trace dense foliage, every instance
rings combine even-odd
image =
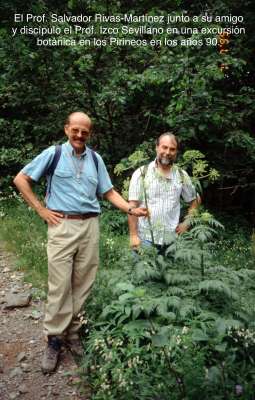
[[[14,0],[1,3],[0,10],[2,18],[0,60],[1,73],[0,92],[0,130],[1,134],[0,145],[1,187],[5,190],[10,183],[10,178],[28,160],[42,148],[53,142],[61,140],[63,135],[63,122],[68,112],[78,109],[86,110],[95,120],[95,132],[93,143],[105,158],[109,167],[113,167],[121,158],[126,156],[141,143],[155,137],[163,131],[172,129],[179,134],[185,149],[196,149],[205,154],[211,165],[220,171],[221,179],[207,195],[207,200],[221,208],[241,206],[245,211],[252,212],[254,201],[254,171],[255,151],[254,128],[254,72],[253,53],[255,38],[253,32],[254,2],[247,0],[238,1],[222,0],[203,2],[177,1],[162,1],[157,4],[147,0],[136,2],[102,0],[94,1],[76,0],[52,3],[46,0],[24,2]],[[35,43],[35,37],[22,35],[11,38],[14,12],[40,14],[49,12],[93,15],[100,12],[106,15],[124,13],[156,15],[178,14],[199,15],[206,12],[213,15],[243,15],[246,35],[230,36],[229,53],[221,55],[218,47],[201,46],[177,47],[85,47],[38,47]],[[218,68],[223,62],[228,65],[227,71]],[[28,22],[27,26],[33,26],[37,23]]]
[[[190,221],[192,226],[189,233],[171,240],[166,257],[158,256],[153,249],[143,249],[139,256],[132,260],[129,254],[120,258],[119,246],[115,238],[110,236],[111,228],[107,230],[108,253],[115,254],[115,263],[110,262],[108,270],[101,271],[99,281],[86,312],[87,317],[92,323],[90,332],[88,335],[88,320],[85,325],[87,338],[85,362],[94,392],[93,399],[120,399],[167,400],[171,392],[171,399],[233,399],[240,395],[247,400],[252,398],[255,372],[253,355],[255,342],[254,327],[254,261],[251,256],[250,247],[245,246],[241,235],[233,234],[226,239],[221,233],[222,225],[207,212],[195,212]],[[216,232],[222,239],[214,241]]]

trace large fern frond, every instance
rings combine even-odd
[[[206,292],[207,294],[210,292],[216,292],[216,293],[225,295],[227,298],[232,299],[236,299],[237,297],[236,293],[225,283],[219,280],[213,279],[215,280],[204,280],[200,282],[198,287],[200,292],[201,293],[202,293]]]

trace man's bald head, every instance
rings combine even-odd
[[[71,112],[73,113],[69,114],[65,122],[65,125],[68,125],[75,120],[87,121],[85,122],[90,125],[91,129],[92,127],[92,122],[89,116],[85,113],[80,111],[75,111],[77,112]]]
[[[70,143],[74,150],[78,155],[84,152],[86,145],[86,143],[90,137],[92,128],[92,122],[89,116],[82,112],[72,112],[67,118],[64,128],[66,134],[68,138]]]
[[[156,145],[158,146],[160,143],[162,138],[164,137],[168,137],[170,139],[175,141],[178,149],[179,144],[179,141],[177,137],[171,132],[164,132],[166,133],[162,133],[156,140]]]

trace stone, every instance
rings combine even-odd
[[[23,394],[28,393],[29,390],[28,389],[26,385],[25,384],[21,384],[18,389],[19,391],[19,393]]]
[[[11,392],[9,395],[9,399],[12,400],[14,400],[18,398],[19,394],[15,392]]]
[[[7,309],[19,307],[24,307],[28,306],[30,302],[32,297],[30,292],[26,292],[28,293],[16,294],[7,294],[5,299],[7,304],[4,305],[4,308]]]
[[[0,354],[0,373],[3,373],[4,371],[4,355],[2,354]]]
[[[16,358],[19,363],[26,360],[26,356],[25,352],[22,352],[18,354],[17,358]]]
[[[11,288],[11,292],[12,294],[16,294],[19,293],[22,288],[17,286],[15,286]]]
[[[43,384],[42,387],[50,387],[55,385],[55,383],[51,382],[47,381],[49,382]]]
[[[22,371],[23,372],[21,368],[19,367],[15,367],[17,368],[12,369],[9,375],[10,377],[11,378],[12,378],[22,375]]]
[[[25,372],[30,372],[31,370],[31,366],[29,364],[25,363],[22,362],[21,365],[22,370]]]

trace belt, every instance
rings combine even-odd
[[[63,214],[63,219],[72,219],[83,220],[91,218],[96,217],[100,214],[98,213],[91,213],[75,214],[66,214],[60,211],[54,210],[55,211],[56,211]]]

